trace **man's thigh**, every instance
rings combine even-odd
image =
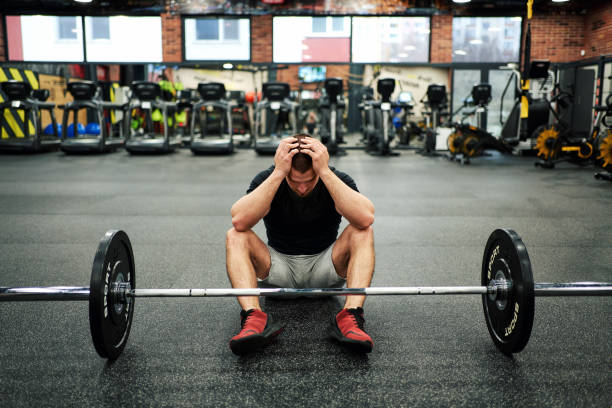
[[[283,254],[269,247],[271,263],[269,275],[264,279],[259,280],[260,287],[282,287],[297,288],[340,287],[345,284],[345,280],[337,274],[332,261],[332,245],[325,250],[318,254],[310,255],[291,255]]]

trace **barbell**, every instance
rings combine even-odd
[[[112,360],[117,359],[125,347],[130,331],[133,317],[135,297],[204,297],[265,296],[270,297],[372,295],[453,295],[472,294],[481,295],[485,318],[489,333],[496,347],[505,354],[519,353],[528,343],[533,326],[535,296],[612,296],[612,283],[597,282],[547,283],[534,283],[530,260],[525,246],[518,234],[511,229],[497,229],[490,236],[485,247],[481,273],[481,286],[447,286],[340,288],[282,288],[136,289],[134,257],[130,241],[126,233],[120,230],[109,230],[101,240],[94,258],[89,287],[54,286],[50,287],[0,287],[0,301],[89,301],[89,313],[90,329],[95,348],[100,357]]]

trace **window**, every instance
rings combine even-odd
[[[95,17],[85,16],[85,39],[86,61],[91,62],[114,62],[121,63],[160,62],[162,58],[162,30],[161,17],[147,16],[121,16]]]
[[[429,17],[352,17],[352,62],[357,63],[419,63],[428,62],[429,56],[430,21]]]
[[[26,15],[22,16],[6,16],[6,30],[7,36],[5,40],[8,47],[8,56],[10,61],[55,62],[84,62],[84,56],[82,18],[72,16],[57,16]]]
[[[228,18],[206,17],[186,17],[184,20],[183,41],[185,48],[185,60],[194,61],[248,61],[250,57],[250,18]]]
[[[453,17],[453,62],[518,62],[519,58],[521,23],[521,17]]]
[[[281,16],[273,18],[273,62],[278,63],[300,63],[304,62],[316,64],[329,62],[342,63],[350,62],[350,17],[346,16],[342,17]]]
[[[77,17],[57,17],[58,25],[58,34],[59,32],[58,38],[64,40],[77,39]]]
[[[92,40],[110,40],[110,26],[108,17],[93,17],[91,20],[92,26],[91,24],[92,30]]]
[[[219,20],[213,19],[197,19],[196,22],[196,40],[219,40]]]

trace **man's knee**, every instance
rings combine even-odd
[[[373,231],[373,227],[369,226],[363,229],[357,228],[351,225],[350,224],[347,228],[350,233],[349,238],[350,236],[350,241],[352,245],[358,245],[369,244],[373,242],[373,238],[374,236]]]
[[[238,231],[233,227],[227,231],[226,236],[226,248],[245,248],[249,240],[249,237],[252,232],[251,230],[243,231]]]

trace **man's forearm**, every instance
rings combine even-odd
[[[350,224],[360,229],[364,229],[370,226],[374,220],[374,205],[369,199],[360,193],[354,190],[343,182],[332,170],[326,170],[319,175],[333,199],[338,212],[348,220]]]
[[[266,215],[270,208],[271,203],[284,177],[282,173],[275,170],[271,175],[254,190],[237,201],[231,208],[232,223],[235,229],[239,231],[244,231],[250,229]]]

